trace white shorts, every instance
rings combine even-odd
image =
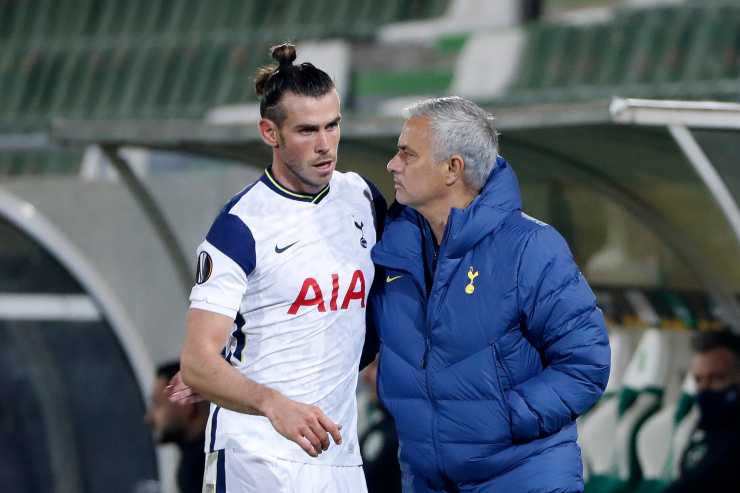
[[[295,462],[269,457],[262,457],[240,449],[225,449],[206,454],[206,464],[204,474],[203,493],[368,493],[362,466],[338,466],[318,465]]]

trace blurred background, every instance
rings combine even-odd
[[[0,483],[27,492],[175,492],[176,447],[157,447],[144,419],[157,363],[179,356],[197,245],[226,200],[260,175],[272,155],[257,135],[258,108],[251,81],[256,68],[269,62],[269,47],[284,41],[297,42],[299,61],[311,61],[334,77],[344,105],[339,169],[358,171],[378,184],[390,202],[394,189],[384,166],[394,153],[403,107],[422,97],[455,94],[473,99],[496,115],[502,152],[519,174],[525,212],[552,224],[565,235],[608,320],[614,365],[606,396],[579,422],[590,491],[634,491],[675,478],[675,457],[687,443],[677,431],[692,419],[692,384],[687,377],[690,332],[740,324],[740,169],[738,165],[740,101],[740,1],[718,0],[225,0],[0,0],[0,449]],[[372,401],[366,384],[360,391],[363,407]],[[361,431],[374,425],[365,411]]]

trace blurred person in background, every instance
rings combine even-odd
[[[329,75],[309,63],[294,65],[296,47],[286,44],[273,48],[272,54],[277,64],[259,69],[255,82],[261,113],[259,129],[263,141],[272,148],[272,163],[261,178],[233,198],[217,217],[198,250],[197,274],[187,318],[187,332],[182,354],[182,380],[189,389],[175,382],[171,398],[179,400],[194,392],[212,402],[207,434],[204,488],[219,492],[305,492],[322,491],[362,493],[366,488],[357,436],[356,388],[365,334],[366,301],[375,274],[370,254],[385,213],[385,203],[377,189],[357,174],[336,172],[341,117],[339,96]]]
[[[404,492],[583,492],[581,455],[577,443],[576,418],[593,406],[603,392],[609,376],[610,352],[604,320],[594,296],[573,259],[566,242],[554,228],[522,213],[518,182],[510,165],[498,153],[498,140],[492,116],[473,103],[457,96],[423,101],[411,107],[398,141],[398,151],[386,167],[393,176],[396,202],[389,210],[383,237],[372,251],[378,277],[386,280],[372,296],[369,307],[381,340],[378,368],[378,395],[394,419],[399,436]]]
[[[361,372],[361,377],[369,393],[366,411],[368,424],[366,428],[359,438],[364,470],[369,493],[401,493],[401,477],[398,459],[398,440],[393,419],[379,402],[376,391],[377,379],[377,359]]]
[[[202,489],[202,483],[205,460],[204,448],[205,429],[209,411],[209,402],[186,403],[179,405],[170,401],[165,390],[169,382],[179,370],[180,365],[179,361],[171,361],[158,366],[152,392],[150,406],[145,417],[146,421],[153,430],[155,441],[159,444],[176,444],[180,453],[180,459],[177,471],[177,485],[180,493],[200,493]]]
[[[696,333],[693,342],[693,354],[690,369],[696,383],[696,402],[700,415],[699,422],[681,459],[679,479],[670,485],[666,491],[671,493],[739,491],[740,485],[740,336],[728,330]]]

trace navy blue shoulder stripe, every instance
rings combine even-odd
[[[366,178],[362,177],[367,184],[370,190],[371,197],[369,197],[372,201],[374,209],[374,214],[376,226],[376,234],[377,240],[380,240],[384,227],[387,209],[387,203],[384,197],[375,184],[374,184]]]
[[[254,270],[256,263],[256,255],[254,238],[248,226],[239,218],[229,212],[239,199],[255,185],[252,184],[230,200],[217,217],[211,227],[206,237],[207,241],[239,265],[247,276]]]

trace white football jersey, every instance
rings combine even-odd
[[[374,276],[370,252],[376,241],[376,206],[384,210],[385,204],[377,189],[355,173],[334,172],[329,185],[315,196],[296,194],[278,184],[268,169],[260,179],[233,198],[218,216],[198,250],[197,280],[190,297],[191,308],[213,311],[235,319],[232,334],[224,350],[226,360],[248,378],[278,391],[293,400],[318,406],[335,423],[342,425],[342,445],[333,444],[317,458],[312,458],[296,444],[277,433],[267,418],[235,412],[213,404],[206,432],[206,452],[227,448],[239,448],[284,459],[308,463],[343,465],[361,465],[357,434],[357,408],[355,396],[359,362],[365,335],[365,307]]]

